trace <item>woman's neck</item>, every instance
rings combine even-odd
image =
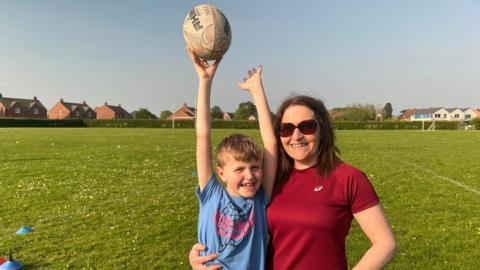
[[[298,170],[303,170],[311,167],[317,164],[317,160],[316,159],[309,162],[305,162],[294,161],[294,168]]]

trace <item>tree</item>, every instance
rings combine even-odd
[[[388,119],[392,118],[392,114],[393,110],[391,103],[386,103],[386,104],[383,109],[383,119]]]
[[[354,121],[366,121],[375,119],[375,108],[373,104],[354,104],[346,107],[336,108],[332,109],[331,115],[335,115],[335,120]]]
[[[153,114],[146,108],[141,108],[136,112],[135,117],[135,119],[157,119],[157,117]]]
[[[223,112],[221,108],[218,106],[216,105],[212,107],[210,111],[210,115],[212,119],[223,119]]]
[[[249,116],[250,116],[256,112],[256,108],[254,104],[251,102],[250,101],[246,102],[240,103],[238,109],[235,111],[234,116],[234,120],[247,120]]]
[[[160,120],[165,120],[170,116],[172,115],[172,112],[168,110],[165,110],[161,112],[160,115]]]

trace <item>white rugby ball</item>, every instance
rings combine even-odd
[[[188,46],[201,58],[205,60],[213,60],[218,58],[225,54],[230,45],[232,36],[230,26],[228,21],[224,14],[219,9],[212,5],[206,4],[202,4],[197,6],[188,13],[184,21],[183,28],[183,36]]]

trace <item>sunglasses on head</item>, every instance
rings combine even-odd
[[[282,123],[280,127],[280,136],[283,137],[291,137],[297,127],[301,133],[305,135],[309,135],[313,134],[316,130],[318,125],[317,121],[313,119],[309,120],[305,120],[296,125],[292,123]]]

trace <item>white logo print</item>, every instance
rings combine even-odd
[[[315,193],[316,192],[318,192],[322,190],[324,188],[322,187],[324,186],[320,185],[314,188]]]

